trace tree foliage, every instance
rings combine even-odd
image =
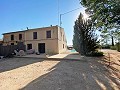
[[[87,12],[89,13],[91,17],[93,22],[94,22],[94,25],[95,23],[97,27],[100,27],[104,25],[107,26],[111,24],[116,24],[120,25],[120,0],[80,0],[81,4],[85,7],[87,8],[86,11]]]
[[[94,30],[92,26],[92,24],[90,20],[85,20],[84,21],[83,16],[80,12],[80,14],[78,18],[75,22],[74,29],[73,42],[73,46],[77,52],[78,51],[81,55],[88,55],[92,52],[96,52],[95,51],[97,47],[97,38],[95,38],[95,35]]]
[[[91,19],[93,23],[97,30],[98,29],[100,31],[101,31],[103,37],[107,37],[106,36],[110,38],[111,38],[112,44],[110,45],[114,45],[114,41],[116,38],[119,43],[120,41],[120,0],[80,0],[80,3],[86,8],[86,12],[89,14]]]

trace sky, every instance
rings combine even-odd
[[[62,15],[62,19],[61,20],[62,22],[61,27],[63,27],[64,28],[67,40],[67,44],[70,45],[72,45],[73,33],[74,28],[73,28],[75,20],[76,20],[80,12],[84,13],[84,8],[80,5],[79,0],[59,0],[59,10],[58,7],[58,0],[0,0],[0,39],[4,38],[3,37],[2,34],[4,33],[17,31],[26,30],[26,27],[30,28],[28,29],[34,28],[47,27],[51,25],[59,25],[58,21],[59,22],[60,21],[58,17],[58,10],[60,15],[61,14],[68,12],[77,8],[81,8],[79,9],[78,9],[69,13]]]

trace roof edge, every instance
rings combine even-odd
[[[21,31],[17,31],[13,32],[3,33],[2,35],[14,33],[23,32],[30,30],[40,29],[53,27],[58,27],[63,28],[57,25],[55,26],[44,27],[38,28],[34,28],[26,30]]]

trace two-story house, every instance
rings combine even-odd
[[[64,29],[58,26],[51,26],[49,27],[37,28],[33,29],[29,29],[22,31],[15,32],[5,33],[3,35],[3,44],[4,46],[9,45],[16,45],[20,42],[21,42],[25,43],[23,44],[26,45],[26,50],[33,49],[37,52],[44,53],[50,53],[55,54],[65,52],[67,48],[67,43],[65,35]]]

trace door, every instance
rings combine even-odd
[[[27,44],[27,50],[28,50],[32,49],[32,44]]]
[[[38,46],[39,53],[45,53],[45,43],[39,43]]]

